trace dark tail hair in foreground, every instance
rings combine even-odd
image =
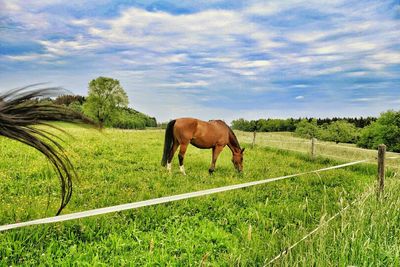
[[[49,101],[39,101],[41,99],[57,95],[64,90],[60,88],[44,88],[36,89],[34,85],[13,90],[0,94],[0,135],[19,141],[36,149],[47,157],[54,167],[59,177],[61,185],[61,203],[56,215],[59,215],[62,210],[68,203],[71,198],[72,192],[72,178],[76,176],[73,166],[60,143],[61,139],[55,135],[45,130],[32,126],[37,125],[45,125],[62,131],[62,130],[46,122],[53,121],[80,122],[93,124],[93,122],[85,117],[81,114],[63,106],[56,105]]]
[[[169,154],[172,149],[173,143],[173,131],[176,120],[173,120],[168,123],[165,134],[164,149],[163,155],[161,163],[162,166],[166,166],[168,157]]]

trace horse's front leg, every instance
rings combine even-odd
[[[184,143],[186,144],[181,144],[180,147],[179,155],[178,156],[179,160],[180,170],[184,176],[185,174],[186,176],[184,165],[183,166],[184,158],[185,154],[187,149],[188,143]]]
[[[223,148],[223,146],[215,146],[212,150],[212,160],[211,165],[209,169],[209,173],[211,174],[213,173],[215,169],[215,165],[218,157],[221,152],[222,152]]]

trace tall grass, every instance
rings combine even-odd
[[[390,179],[387,184],[385,193],[383,197],[377,200],[374,193],[363,201],[357,204],[346,212],[338,219],[332,222],[303,244],[302,244],[286,257],[282,258],[279,262],[275,262],[274,265],[287,266],[400,266],[400,217],[399,213],[400,201],[400,196],[398,193],[400,189],[400,181],[397,179]]]

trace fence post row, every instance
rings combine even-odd
[[[315,147],[316,143],[316,138],[313,137],[311,140],[311,157],[314,158],[315,158],[316,154],[316,145]]]
[[[386,145],[382,144],[378,146],[378,168],[377,187],[377,197],[379,198],[382,194],[384,190],[384,186],[385,170],[385,161]]]

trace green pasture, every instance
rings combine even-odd
[[[376,181],[376,166],[372,164],[362,164],[316,174],[312,174],[258,186],[165,204],[55,224],[34,226],[0,233],[0,266],[31,265],[66,265],[107,266],[111,265],[172,266],[202,265],[207,266],[262,266],[278,254],[363,193]],[[177,157],[174,158],[172,175],[160,166],[164,132],[160,130],[146,130],[140,131],[107,129],[100,131],[60,124],[70,136],[62,135],[79,177],[74,183],[73,197],[63,214],[234,184],[308,171],[347,162],[345,160],[331,159],[321,156],[311,160],[307,153],[286,151],[259,143],[252,149],[249,134],[238,132],[239,143],[246,147],[243,175],[238,175],[232,166],[230,150],[226,148],[218,160],[216,171],[211,177],[207,172],[211,160],[211,151],[189,147],[185,158],[186,176],[180,175]],[[0,137],[0,225],[30,220],[54,215],[59,204],[59,186],[57,178],[45,158],[30,147]],[[308,266],[309,260],[320,266],[324,261],[327,265],[338,266],[337,261],[344,265],[393,264],[397,262],[388,260],[399,253],[398,247],[392,254],[377,253],[375,257],[363,257],[361,242],[354,248],[349,243],[355,235],[352,230],[364,237],[361,232],[369,229],[367,224],[358,230],[344,227],[347,223],[347,212],[326,229],[323,235],[317,234],[298,246],[273,265],[293,266],[297,264]],[[368,204],[364,210],[365,215],[373,208],[380,209],[378,204]],[[355,217],[363,222],[362,217],[357,217],[351,209],[348,216],[352,221]],[[389,179],[397,174],[394,168],[388,172]],[[290,135],[280,135],[283,141],[290,139]],[[371,238],[368,242],[372,244],[380,240]],[[342,235],[337,243],[338,233]],[[393,243],[388,242],[388,246],[393,247]]]

